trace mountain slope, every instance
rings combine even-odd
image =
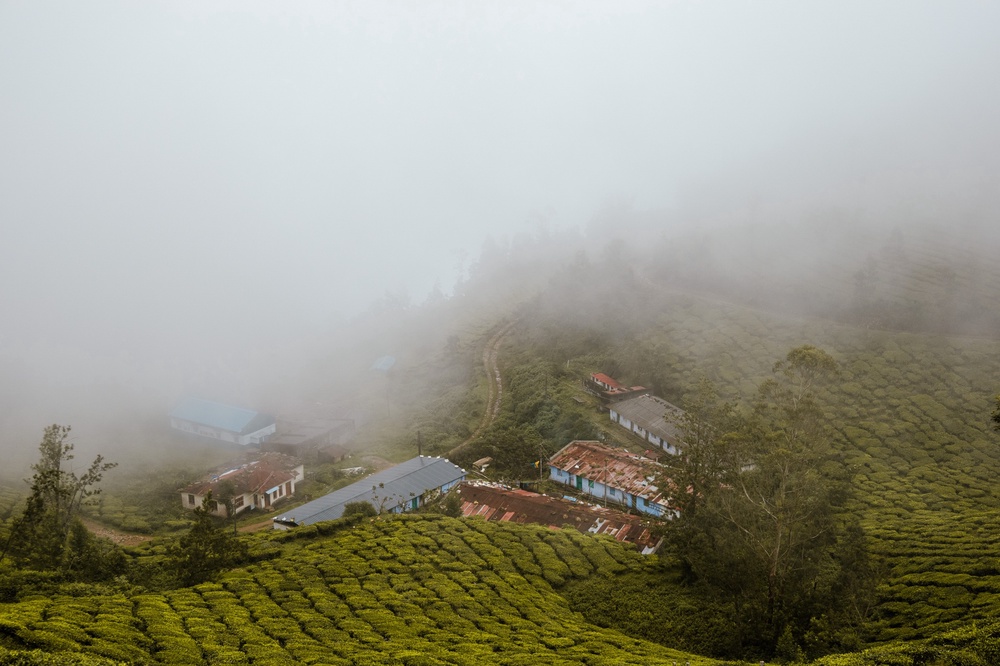
[[[681,659],[703,664],[711,662],[590,625],[553,589],[569,578],[611,574],[641,563],[641,555],[613,541],[568,531],[429,516],[404,516],[364,522],[348,521],[263,537],[277,549],[270,561],[224,574],[218,582],[163,593],[37,599],[0,607],[0,645],[20,649],[40,648],[56,653],[81,652],[133,663],[339,664],[668,664]]]

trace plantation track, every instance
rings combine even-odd
[[[502,378],[498,363],[499,350],[508,335],[517,323],[516,319],[504,325],[490,338],[484,349],[482,357],[488,383],[488,390],[487,405],[480,423],[472,434],[464,441],[449,452],[448,456],[454,456],[469,444],[479,438],[484,430],[495,420],[498,415],[502,401],[503,389]]]
[[[107,539],[119,545],[128,546],[140,544],[152,540],[153,536],[133,534],[121,531],[111,528],[90,519],[82,519],[83,525],[93,534],[98,537]]]

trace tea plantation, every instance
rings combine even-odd
[[[611,540],[571,531],[461,520],[434,516],[404,516],[385,520],[346,520],[288,533],[261,535],[257,546],[276,548],[268,561],[226,573],[216,582],[154,594],[38,598],[0,607],[0,645],[15,651],[43,650],[56,656],[89,655],[127,663],[203,664],[629,664],[714,663],[587,624],[555,590],[571,577],[606,576],[643,563],[640,554]]]
[[[854,479],[856,510],[862,515],[874,552],[883,558],[887,571],[872,637],[878,640],[927,637],[973,619],[985,619],[1000,614],[1000,554],[995,543],[1000,524],[1000,454],[997,435],[989,430],[990,401],[1000,374],[1000,345],[995,340],[863,331],[829,322],[794,321],[732,306],[677,302],[675,310],[684,310],[684,317],[664,317],[657,339],[674,347],[681,365],[694,366],[734,393],[749,394],[749,388],[768,372],[767,363],[798,342],[814,343],[832,352],[841,365],[841,375],[821,392],[829,417],[830,433]]]

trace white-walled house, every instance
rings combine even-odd
[[[612,403],[609,408],[610,420],[627,429],[670,454],[676,455],[678,451],[677,447],[680,439],[680,432],[675,423],[683,414],[681,409],[662,399],[650,394],[646,394]]]
[[[170,414],[171,427],[180,431],[204,437],[237,444],[243,446],[258,446],[276,431],[276,420],[271,416],[247,409],[196,398],[186,398],[178,404]]]
[[[190,511],[200,507],[210,491],[213,498],[208,508],[211,513],[226,518],[226,508],[220,499],[233,492],[233,506],[235,515],[250,508],[270,508],[275,502],[294,495],[297,485],[304,477],[304,467],[293,459],[276,453],[265,453],[260,459],[231,467],[207,477],[180,490],[182,506]]]
[[[604,503],[615,503],[646,514],[663,518],[676,518],[677,510],[671,505],[669,495],[656,484],[665,482],[662,476],[665,468],[654,461],[621,449],[610,447],[597,441],[572,441],[550,458],[548,464],[551,480],[567,485]]]

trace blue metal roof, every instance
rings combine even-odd
[[[256,427],[252,431],[258,430],[273,423],[273,418],[267,417],[253,410],[221,404],[197,398],[187,398],[177,405],[171,413],[171,417],[196,423],[232,432],[243,434],[251,424]]]
[[[391,509],[427,492],[464,479],[466,472],[446,459],[420,456],[384,470],[304,505],[292,509],[273,520],[280,522],[306,525],[342,517],[345,503],[365,501],[382,508]]]

